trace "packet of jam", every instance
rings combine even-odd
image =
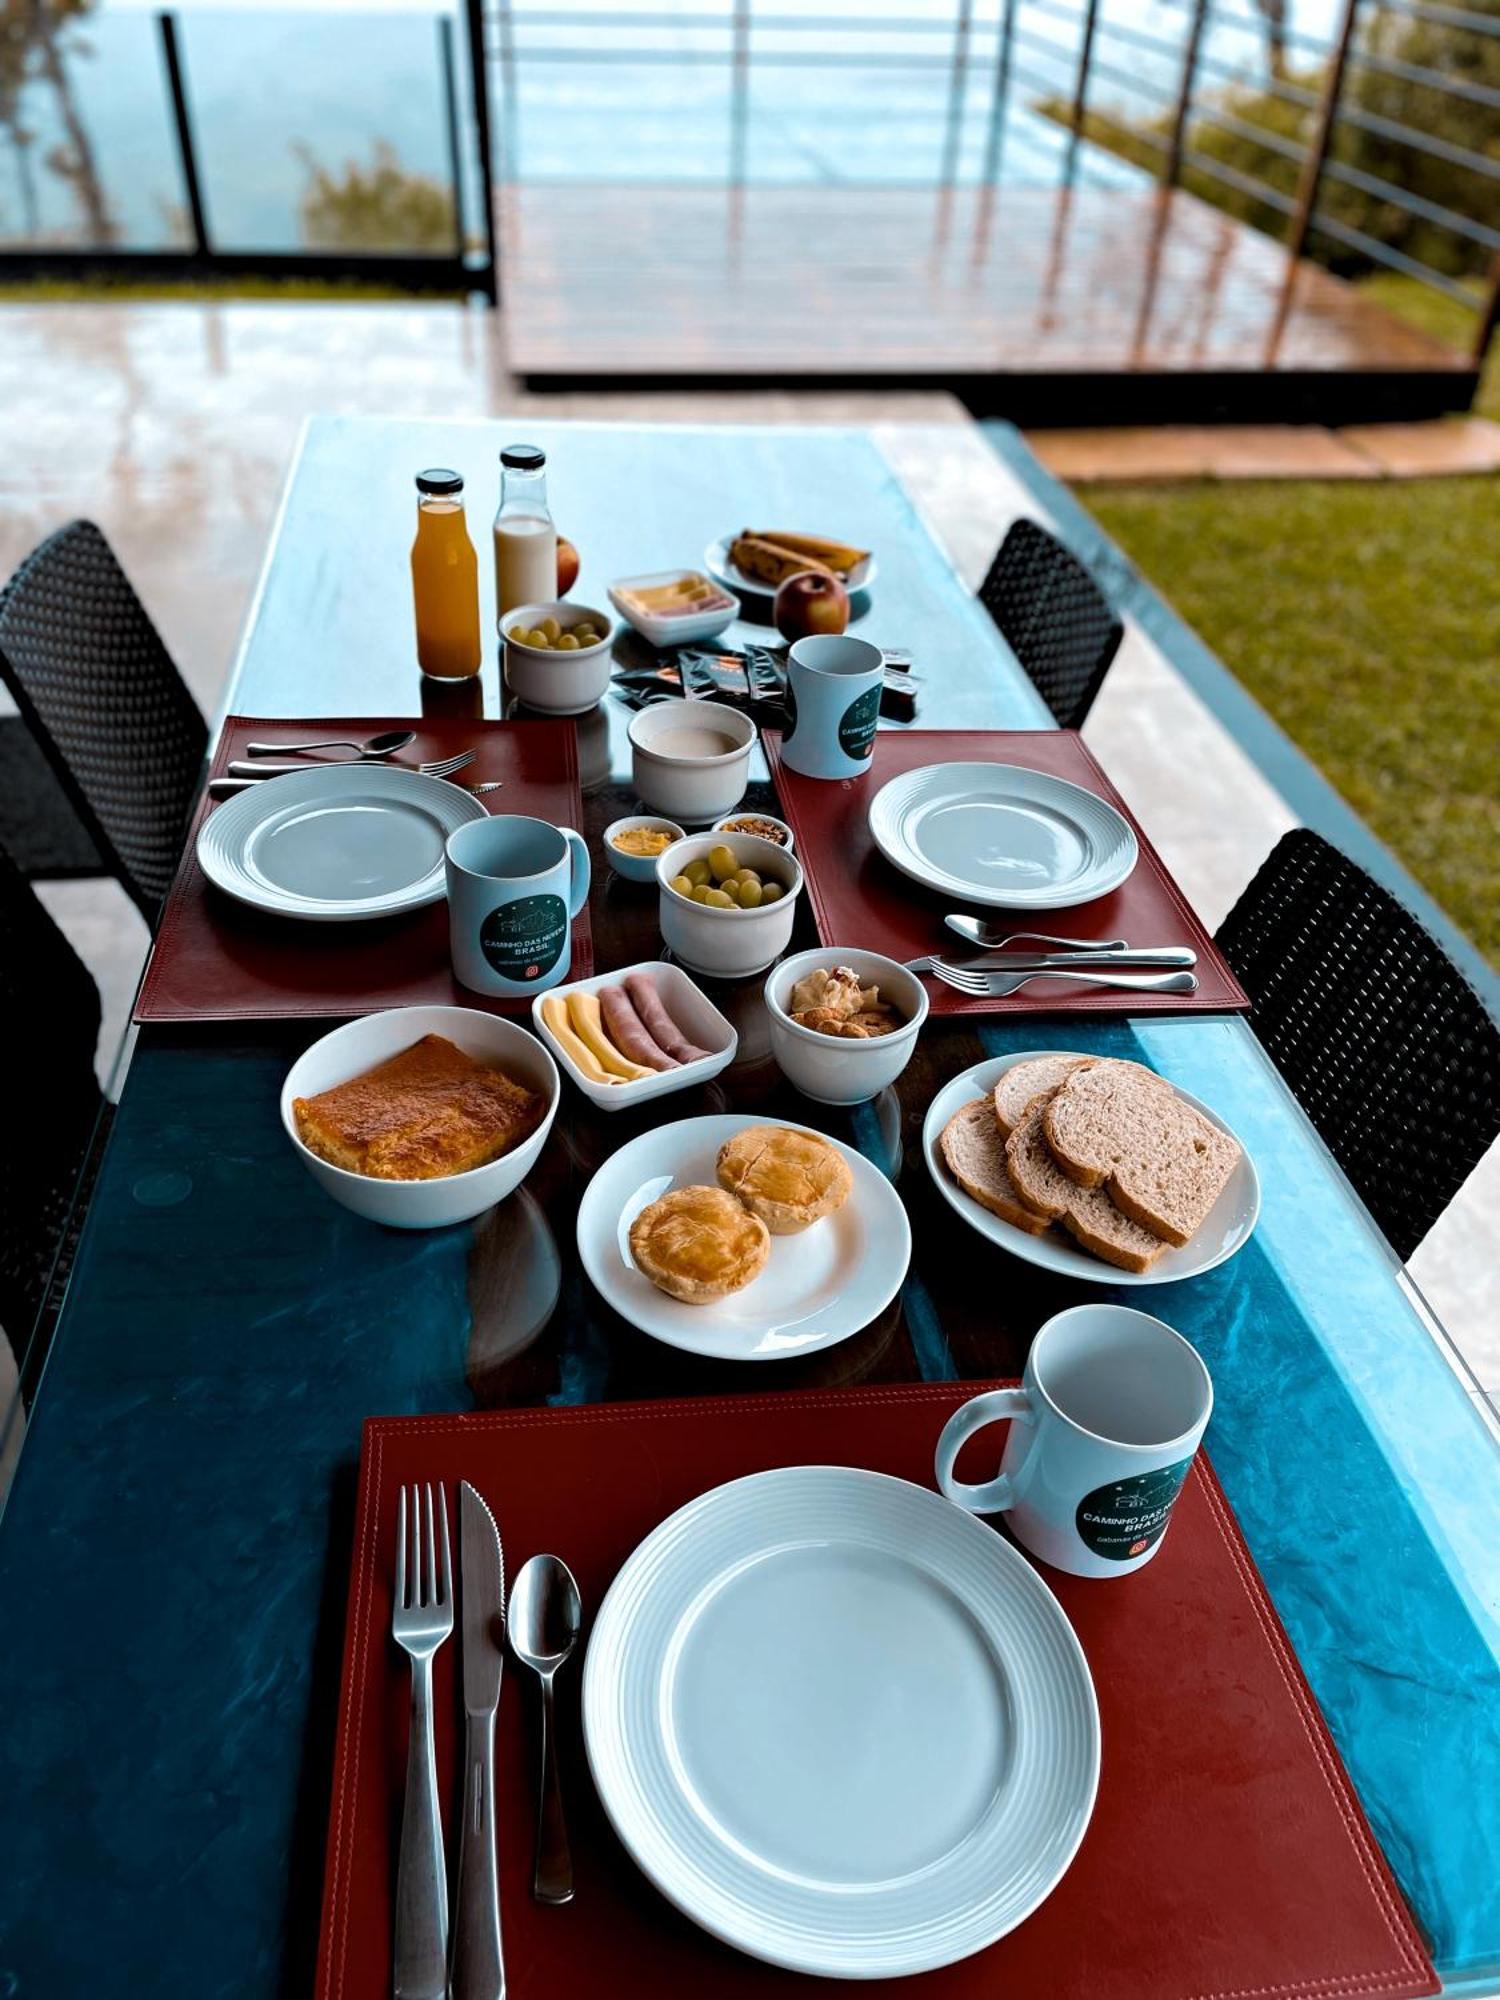
[[[671,697],[715,700],[745,711],[761,726],[779,727],[783,724],[786,681],[786,647],[750,644],[742,652],[696,644],[659,652],[631,633],[616,641],[613,677],[617,691],[632,707]],[[916,713],[917,682],[909,672],[910,654],[888,648],[880,714],[894,720],[910,721]]]

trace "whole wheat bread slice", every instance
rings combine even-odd
[[[1121,1212],[1164,1241],[1180,1247],[1190,1240],[1218,1198],[1242,1154],[1238,1144],[1181,1097],[1165,1080],[1135,1065],[1105,1061],[1071,1074],[1045,1105],[1041,1131],[1057,1167],[1074,1182],[1091,1190],[1104,1189]]]
[[[1031,1234],[1041,1234],[1049,1228],[1048,1218],[1027,1207],[1016,1193],[1007,1172],[1004,1136],[997,1123],[990,1098],[973,1099],[952,1116],[939,1136],[939,1146],[947,1166],[964,1191],[991,1212]]]
[[[1035,1098],[1004,1145],[1011,1186],[1027,1205],[1058,1220],[1090,1253],[1119,1268],[1141,1273],[1151,1268],[1166,1246],[1160,1238],[1123,1214],[1103,1187],[1086,1188],[1069,1178],[1054,1161],[1044,1136],[1043,1123],[1054,1097],[1045,1093]]]
[[[1039,1095],[1049,1095],[1060,1086],[1076,1068],[1090,1066],[1095,1059],[1067,1054],[1050,1054],[1029,1059],[1013,1066],[995,1084],[993,1094],[994,1109],[1002,1134],[1007,1138],[1019,1123],[1030,1103]]]

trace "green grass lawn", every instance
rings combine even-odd
[[[1092,486],[1080,494],[1100,523],[1494,963],[1500,960],[1500,477],[1420,481],[1195,483],[1176,486]]]

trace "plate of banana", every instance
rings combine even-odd
[[[878,570],[874,556],[868,551],[822,537],[748,528],[710,543],[705,552],[705,566],[720,581],[742,595],[770,598],[787,578],[809,570],[826,570],[838,577],[852,594],[870,590]]]

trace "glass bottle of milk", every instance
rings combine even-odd
[[[544,452],[536,446],[520,444],[506,447],[500,453],[502,472],[501,498],[493,529],[497,611],[501,617],[523,605],[553,604],[557,599],[557,535],[547,502]]]

